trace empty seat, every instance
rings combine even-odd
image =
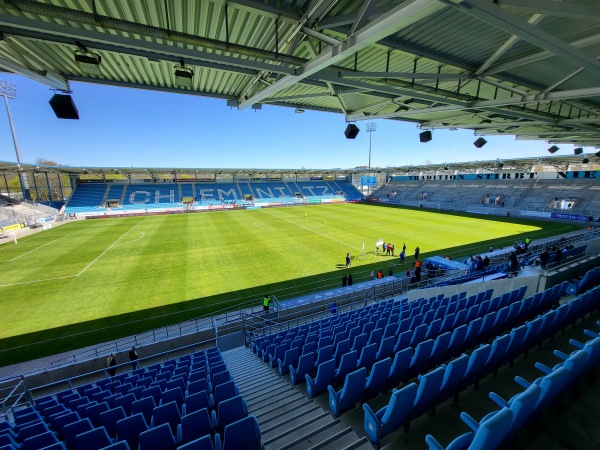
[[[305,375],[306,383],[307,397],[312,398],[326,392],[328,384],[333,384],[334,381],[336,364],[335,359],[331,359],[323,363],[318,366],[316,376],[312,379],[308,374]]]
[[[278,358],[278,368],[280,376],[282,376],[289,373],[290,366],[296,366],[298,363],[300,355],[300,351],[299,348],[291,348],[285,352],[285,356],[282,360]]]
[[[112,442],[107,432],[104,427],[99,427],[83,433],[77,435],[75,439],[75,446],[76,450],[99,450],[104,448],[112,444]]]
[[[377,362],[373,365],[365,384],[365,387],[362,393],[362,400],[368,400],[377,396],[385,388],[385,384],[388,378],[392,364],[392,361],[389,357]]]
[[[213,427],[211,421],[207,408],[203,408],[186,415],[182,417],[181,422],[177,428],[177,443],[184,444],[193,441],[205,435],[211,435]]]
[[[184,398],[182,392],[179,388],[173,388],[175,389],[166,390],[162,395],[160,404],[164,404],[174,402],[176,405],[180,413],[181,413],[183,402],[184,404]]]
[[[190,395],[186,398],[185,402],[182,408],[182,413],[184,416],[204,408],[210,408],[210,400],[207,391],[202,391],[194,394]]]
[[[366,368],[362,367],[357,370],[348,374],[345,378],[345,382],[343,388],[337,393],[331,385],[328,386],[329,396],[329,406],[332,413],[335,418],[339,417],[342,413],[353,409],[360,398],[366,383],[367,372]]]
[[[153,411],[156,405],[152,397],[146,397],[135,401],[132,405],[132,415],[138,414],[142,414],[143,417],[146,423],[150,423]]]
[[[102,412],[99,416],[99,421],[100,425],[104,427],[111,438],[115,437],[117,433],[117,423],[118,421],[127,417],[122,407],[118,407]]]
[[[131,449],[137,449],[139,444],[139,438],[140,434],[148,429],[147,424],[142,414],[135,414],[117,422],[117,435],[116,439],[119,441],[126,441]]]
[[[80,420],[76,422],[71,423],[65,426],[63,430],[63,439],[69,449],[75,448],[75,440],[78,435],[94,428],[88,418]]]
[[[216,409],[221,401],[231,398],[235,396],[239,395],[239,391],[237,387],[233,381],[232,381],[219,385],[215,387],[215,391],[213,403],[213,407]]]
[[[242,396],[235,396],[235,397],[225,400],[218,405],[217,411],[212,411],[212,423],[213,427],[218,433],[222,434],[226,426],[241,419],[245,418],[248,414],[247,406],[245,400],[243,400]]]
[[[139,450],[175,450],[177,446],[172,431],[168,424],[165,423],[142,432],[139,436]]]
[[[177,450],[216,450],[213,444],[212,439],[210,435],[206,435],[202,437],[194,440],[190,442],[179,446]]]
[[[245,450],[259,450],[262,448],[260,431],[257,420],[254,416],[249,416],[226,426],[224,434],[222,449],[225,450],[238,450],[243,448]]]
[[[375,446],[379,447],[382,438],[400,428],[405,422],[414,402],[418,388],[415,383],[411,383],[398,390],[394,389],[388,404],[375,413],[367,403],[363,404],[363,409],[365,413],[364,420],[364,430],[370,442]]]
[[[173,434],[175,435],[177,431],[177,427],[181,421],[181,417],[177,403],[173,401],[168,403],[160,405],[154,408],[152,417],[151,422],[151,427],[157,427],[165,423],[169,425]]]
[[[55,433],[48,431],[46,432],[29,437],[22,442],[22,447],[15,446],[14,448],[21,448],[24,450],[34,450],[46,448],[51,446],[55,444],[59,444],[59,441]]]
[[[300,355],[296,368],[290,365],[289,369],[290,377],[290,381],[292,385],[296,385],[305,381],[305,375],[312,375],[314,370],[314,354],[311,353],[307,354]]]

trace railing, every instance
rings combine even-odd
[[[23,405],[30,404],[31,400],[30,394],[25,385],[24,376],[20,375],[0,380],[0,401],[2,417],[6,419],[9,418],[14,409]]]

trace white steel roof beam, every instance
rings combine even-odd
[[[312,60],[297,69],[294,75],[285,76],[279,81],[248,98],[240,99],[239,109],[243,109],[253,104],[258,103],[271,95],[295,84],[311,75],[339,62],[355,53],[413,23],[426,17],[445,7],[436,0],[409,0],[390,11],[391,12],[370,23],[362,29],[351,35],[338,44],[328,49]]]
[[[470,74],[427,73],[399,72],[367,72],[345,71],[339,71],[338,75],[343,78],[371,78],[376,79],[393,78],[422,80],[438,80],[442,81],[455,80],[463,80],[473,78]]]
[[[573,2],[554,1],[542,0],[496,0],[498,5],[507,9],[525,12],[533,12],[560,17],[568,17],[586,20],[600,20],[600,9],[592,6],[577,5]]]
[[[53,89],[65,91],[69,91],[70,89],[68,82],[64,77],[46,70],[41,73],[31,70],[20,65],[0,57],[0,68],[21,75],[46,85]]]
[[[457,4],[452,1],[446,0],[447,4],[454,6],[461,11],[531,43],[556,55],[563,59],[582,67],[595,73],[600,73],[600,62],[574,47],[550,34],[532,25],[526,21],[513,14],[507,12],[498,6],[488,1],[462,0]]]

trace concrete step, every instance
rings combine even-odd
[[[310,403],[301,407],[288,412],[279,416],[273,417],[268,421],[264,421],[260,422],[261,429],[265,434],[277,429],[281,429],[288,424],[294,421],[304,421],[308,418],[323,414],[322,413],[322,409],[317,405]]]
[[[269,408],[263,408],[258,412],[254,413],[261,424],[261,420],[266,423],[272,420],[283,416],[288,413],[293,413],[297,409],[305,408],[307,405],[314,406],[313,402],[305,397],[301,396],[300,397],[292,398],[272,404]]]
[[[332,423],[326,423],[322,420],[310,427],[305,427],[297,433],[292,433],[283,439],[284,446],[278,448],[293,450],[306,450],[314,446],[317,446],[322,442],[328,439],[333,435],[337,435],[343,430],[347,428],[339,419],[333,419]]]
[[[373,450],[373,446],[370,443],[366,437],[362,437],[353,443],[342,448],[341,450]]]
[[[247,401],[248,408],[256,411],[270,406],[279,402],[285,401],[289,401],[290,397],[292,396],[292,392],[286,391],[278,391],[270,395],[264,395],[260,397],[253,400]],[[293,395],[299,395],[297,391],[293,391]]]
[[[265,449],[278,449],[287,448],[287,444],[294,443],[299,439],[310,434],[316,430],[320,431],[323,426],[329,426],[333,420],[329,413],[323,411],[302,416],[286,423],[276,429],[264,434],[262,439]]]
[[[308,447],[294,447],[295,449],[322,450],[339,450],[353,444],[358,441],[358,437],[354,432],[351,427],[346,427],[335,433],[332,427],[328,436],[327,436],[315,445]],[[317,439],[317,436],[313,437]]]

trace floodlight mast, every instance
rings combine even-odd
[[[16,85],[4,81],[0,81],[0,96],[4,97],[7,114],[11,130],[17,161],[18,165],[19,165],[20,177],[23,193],[26,200],[30,200],[29,185],[25,174],[21,169],[20,165],[21,161],[21,156],[11,113],[9,106],[8,99],[16,99]]]
[[[372,176],[371,171],[371,160],[372,138],[372,133],[376,131],[377,130],[377,126],[375,122],[368,122],[366,125],[366,130],[369,134],[369,152],[368,167],[369,177],[371,177]],[[368,190],[368,195],[370,195],[370,185],[367,186]]]

